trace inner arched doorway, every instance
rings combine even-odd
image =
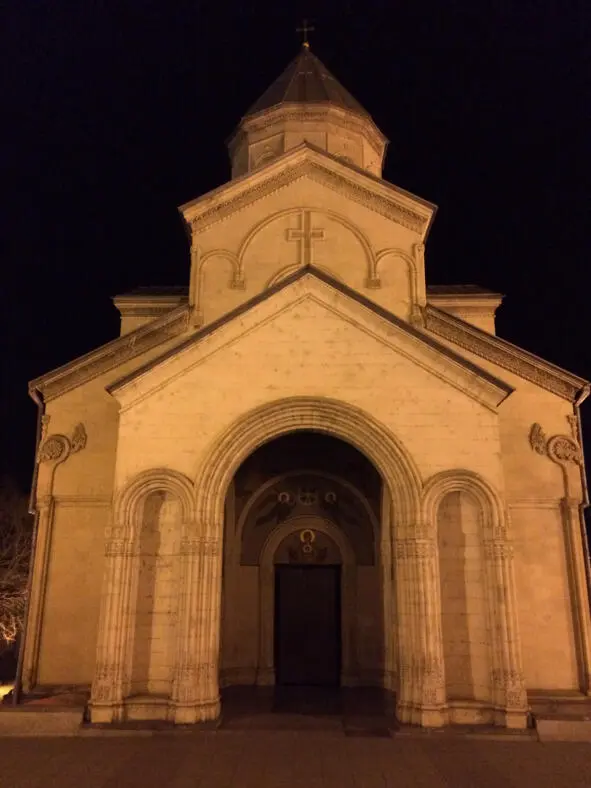
[[[220,686],[383,686],[386,661],[383,593],[390,573],[385,571],[380,548],[380,526],[382,503],[382,479],[372,463],[356,448],[332,435],[311,431],[287,433],[260,446],[240,465],[227,492],[225,509],[220,676]]]

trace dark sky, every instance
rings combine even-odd
[[[427,247],[428,283],[475,283],[499,290],[507,296],[498,316],[498,334],[584,377],[591,378],[591,347],[588,339],[590,243],[589,239],[590,21],[585,2],[513,0],[457,2],[243,2],[155,1],[103,3],[29,0],[3,12],[1,51],[3,79],[0,157],[3,189],[0,219],[2,274],[1,326],[2,468],[27,486],[32,470],[37,409],[27,396],[27,381],[115,337],[119,318],[109,298],[140,284],[187,284],[189,272],[188,247],[177,206],[225,182],[230,175],[224,142],[243,113],[300,49],[295,28],[306,14],[315,26],[311,49],[372,115],[391,142],[384,176],[389,180],[440,206]],[[591,404],[583,408],[591,442]]]

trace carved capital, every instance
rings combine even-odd
[[[236,271],[231,279],[230,286],[232,289],[243,290],[246,288],[246,283],[243,271]]]
[[[130,556],[134,554],[134,548],[132,543],[128,539],[118,538],[111,538],[105,542],[105,557],[119,557]]]
[[[505,540],[503,541],[484,541],[484,547],[485,557],[490,560],[497,561],[501,561],[512,560],[514,555],[514,549],[512,544]]]
[[[437,550],[435,540],[432,538],[427,539],[409,538],[404,539],[397,539],[395,542],[395,556],[397,561],[429,561],[435,558]]]
[[[425,243],[416,243],[413,248],[415,259],[419,261],[424,261],[425,251]]]
[[[180,547],[180,554],[186,556],[216,556],[221,554],[222,547],[222,543],[221,539],[214,537],[196,536],[198,537],[184,537],[181,542]]]
[[[118,540],[125,539],[128,534],[128,530],[125,526],[121,525],[109,525],[105,530],[105,536],[106,540]]]

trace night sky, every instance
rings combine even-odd
[[[246,110],[300,50],[296,28],[305,15],[317,29],[311,36],[312,50],[370,113],[390,141],[384,178],[440,206],[427,245],[427,275],[429,284],[475,283],[507,294],[497,320],[498,334],[583,377],[591,378],[588,293],[591,244],[589,240],[591,33],[588,3],[506,0],[499,2],[258,2],[140,1],[111,3],[27,0],[3,11],[1,161],[3,206],[0,212],[2,467],[28,489],[33,463],[37,407],[28,398],[26,382],[117,336],[119,316],[109,298],[139,285],[188,284],[188,244],[177,206],[229,180],[229,166],[224,142]],[[591,404],[582,408],[591,445]]]

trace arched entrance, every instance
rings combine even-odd
[[[229,426],[201,456],[201,468],[194,482],[168,467],[145,471],[128,481],[116,495],[105,545],[105,568],[96,664],[90,708],[93,723],[137,719],[164,719],[183,724],[216,719],[220,714],[220,687],[225,683],[275,684],[276,654],[274,647],[274,570],[282,554],[289,566],[293,553],[323,534],[339,548],[341,563],[341,685],[357,681],[395,691],[398,721],[433,726],[464,714],[463,701],[482,703],[481,680],[466,684],[459,670],[449,672],[454,686],[446,687],[444,658],[456,656],[457,606],[446,605],[446,654],[443,647],[440,568],[445,579],[458,545],[449,538],[469,539],[461,597],[474,596],[468,577],[485,570],[486,601],[467,624],[492,632],[484,659],[465,649],[460,656],[491,677],[490,695],[494,722],[522,728],[526,719],[526,698],[520,660],[511,546],[501,497],[477,474],[459,470],[441,472],[423,484],[409,455],[385,426],[350,404],[325,399],[293,398],[272,403],[250,412]],[[272,464],[245,493],[246,504],[238,514],[238,468],[265,446],[272,446]],[[281,459],[298,457],[294,447],[274,440],[304,435],[331,436],[339,450],[327,453],[305,447],[309,465],[276,466]],[[372,519],[371,487],[361,485],[362,474],[355,470],[356,485],[347,480],[347,445],[362,457],[380,483],[379,506]],[[339,503],[348,497],[353,509],[374,527],[357,530]],[[163,594],[155,588],[166,588],[175,613],[172,620],[163,606]],[[245,623],[232,645],[230,616]],[[359,597],[372,592],[371,572],[380,589],[372,604]],[[235,661],[236,646],[246,646],[252,659]],[[170,649],[165,656],[153,641],[155,631]],[[345,581],[346,567],[355,565],[356,584]],[[303,515],[317,517],[315,528],[296,520]],[[330,456],[330,469],[315,462],[318,456]],[[260,582],[262,574],[270,568],[271,582]],[[346,588],[355,588],[356,600],[346,597]],[[382,620],[377,626],[371,616],[377,609]],[[448,494],[469,493],[465,502]],[[251,517],[251,536],[243,540]],[[158,598],[158,604],[147,605],[150,596]],[[383,643],[374,635],[382,627]],[[233,560],[241,570],[231,572]],[[299,542],[290,545],[294,532]],[[473,550],[478,535],[478,556]]]
[[[382,561],[380,520],[382,516],[383,484],[379,473],[364,455],[345,441],[319,432],[305,431],[286,434],[262,445],[245,460],[237,470],[226,496],[220,677],[220,686],[259,685],[384,686],[384,675],[387,670],[384,597],[392,597],[391,568]]]

